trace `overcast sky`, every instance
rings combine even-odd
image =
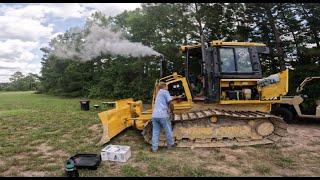
[[[19,71],[24,74],[31,73],[35,73],[39,74],[41,67],[41,60],[42,54],[39,48],[46,46],[50,39],[72,27],[81,26],[83,25],[86,17],[90,16],[93,12],[98,10],[109,16],[114,16],[126,10],[134,10],[141,5],[138,3],[60,3],[48,3],[28,4],[24,3],[16,4],[4,4],[3,2],[0,6],[0,82],[9,82],[9,78],[14,72]]]

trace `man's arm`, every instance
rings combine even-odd
[[[171,96],[172,100],[174,100],[178,99],[182,97],[182,95],[178,95],[180,96]]]
[[[173,112],[174,107],[172,101],[173,100],[180,98],[182,97],[180,96],[170,96],[170,94],[168,90],[165,94],[165,97],[171,113]]]
[[[172,101],[176,99],[178,99],[182,97],[182,95],[178,95],[180,96],[171,96],[171,100],[169,102],[169,108],[171,113],[173,113],[174,107]]]

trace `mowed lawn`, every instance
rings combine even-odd
[[[320,135],[320,123],[304,124],[290,125],[288,129],[288,137],[277,145],[223,148],[177,148],[173,150],[162,149],[156,154],[149,153],[149,145],[145,143],[140,131],[130,128],[114,138],[109,144],[127,145],[131,147],[132,155],[128,162],[123,163],[103,161],[97,170],[79,170],[80,176],[320,176],[320,170]],[[64,176],[64,162],[71,156],[77,153],[100,153],[102,146],[97,145],[102,135],[102,127],[97,114],[101,109],[96,110],[92,105],[97,104],[101,105],[102,100],[90,100],[90,111],[82,111],[80,107],[79,98],[62,98],[29,92],[0,92],[0,176]]]

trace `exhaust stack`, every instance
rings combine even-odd
[[[160,54],[160,78],[165,77],[167,74],[167,62],[163,54]]]

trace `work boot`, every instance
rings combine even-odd
[[[150,152],[155,153],[159,152],[157,151],[159,150],[154,150],[151,148],[150,147]]]
[[[176,147],[176,145],[174,144],[172,145],[167,145],[167,149],[172,149]]]

